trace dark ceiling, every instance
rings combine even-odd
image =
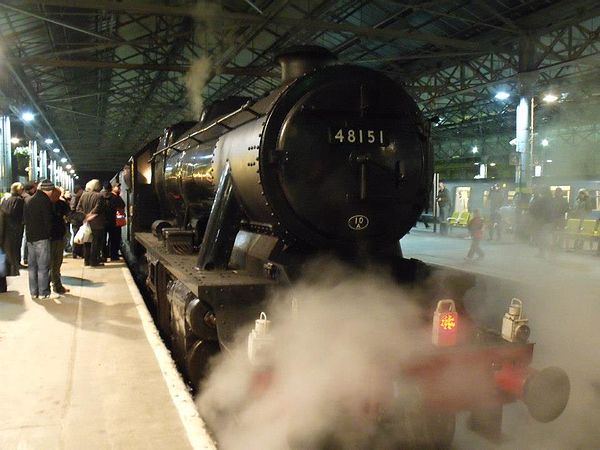
[[[288,45],[313,44],[327,47],[343,62],[351,62],[381,70],[406,85],[428,117],[437,118],[435,137],[441,142],[449,137],[509,133],[514,127],[514,101],[498,102],[492,96],[501,88],[538,95],[546,88],[570,93],[562,100],[577,107],[593,107],[600,93],[596,82],[600,75],[600,2],[575,0],[563,1],[533,0],[428,1],[228,0],[209,2],[178,1],[46,0],[0,0],[0,110],[17,112],[28,106],[36,112],[35,130],[56,140],[76,167],[87,170],[116,170],[145,142],[157,136],[166,125],[197,116],[199,91],[191,102],[185,79],[192,66],[194,89],[206,84],[201,94],[205,103],[233,95],[257,97],[278,85],[279,69],[273,62],[273,55]]]

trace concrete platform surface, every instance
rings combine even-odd
[[[82,261],[65,258],[62,272],[63,282],[71,291],[63,297],[46,300],[32,300],[29,294],[26,269],[21,271],[21,276],[7,279],[9,292],[0,295],[0,450],[104,449],[213,449],[214,445],[208,436],[188,394],[154,328],[149,315],[124,263],[112,262],[101,268],[84,268]]]

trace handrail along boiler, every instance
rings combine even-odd
[[[176,361],[193,385],[204,375],[209,357],[229,346],[237,330],[256,319],[265,308],[264,301],[276,286],[292,284],[300,275],[302,266],[314,256],[325,252],[355,266],[387,268],[399,282],[420,283],[434,271],[418,261],[403,259],[399,241],[415,223],[429,199],[433,169],[428,120],[424,120],[414,101],[400,85],[378,72],[357,66],[331,64],[333,55],[321,48],[294,48],[279,56],[283,78],[281,86],[257,101],[236,97],[206,110],[199,124],[181,124],[167,129],[162,137],[136,154],[119,175],[129,188],[125,194],[130,215],[124,247],[131,264],[145,275],[159,330],[168,338]],[[492,401],[501,410],[502,404],[527,395],[525,385],[555,382],[562,386],[563,397],[545,402],[541,409],[555,408],[543,418],[551,420],[562,412],[568,397],[568,380],[562,372],[542,375],[529,369],[533,345],[526,342],[509,342],[497,334],[478,346],[469,345],[462,358],[464,365],[484,372],[499,394]],[[440,387],[432,368],[448,366],[447,349],[440,348],[431,366],[406,368],[406,373],[422,379],[425,391],[439,392]],[[451,441],[454,410],[478,408],[445,392],[445,431],[439,439]],[[461,284],[452,294],[461,313],[460,297],[465,287]],[[479,427],[488,432],[500,424],[482,420]],[[433,316],[433,303],[424,306]],[[540,404],[539,394],[529,403]],[[431,302],[440,293],[431,292]]]

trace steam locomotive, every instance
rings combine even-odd
[[[282,72],[282,85],[261,99],[232,98],[208,108],[198,123],[177,123],[136,153],[118,175],[128,210],[128,224],[123,229],[123,251],[140,284],[145,286],[156,323],[183,374],[195,389],[206,374],[210,358],[230,348],[241,328],[259,340],[267,332],[266,301],[272,291],[294,285],[302,276],[305,264],[323,253],[365,272],[372,270],[386,273],[399,284],[423,287],[417,301],[428,324],[433,321],[434,338],[428,358],[402,368],[403,374],[418,380],[423,396],[420,424],[435,449],[450,445],[454,431],[454,414],[460,410],[472,410],[474,427],[487,434],[500,430],[502,405],[522,397],[534,417],[547,422],[561,414],[569,398],[569,380],[561,369],[553,368],[538,372],[530,368],[534,344],[528,342],[527,323],[515,304],[507,315],[505,334],[467,325],[456,339],[456,323],[470,324],[461,298],[476,283],[472,274],[444,272],[444,284],[429,283],[442,272],[415,260],[404,259],[398,240],[411,229],[429,200],[433,169],[429,122],[423,118],[415,102],[400,85],[375,71],[361,67],[333,64],[332,55],[324,49],[303,47],[291,49],[278,57]],[[448,391],[443,373],[457,369],[472,372],[486,388],[468,397],[469,385]],[[257,377],[267,390],[270,377]]]

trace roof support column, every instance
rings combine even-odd
[[[36,141],[29,141],[30,159],[29,176],[29,180],[36,183],[41,180],[39,180],[40,173],[39,172],[39,156],[38,149]]]
[[[523,33],[520,38],[519,45],[519,72],[518,76],[519,84],[519,94],[520,98],[516,113],[516,150],[520,156],[520,164],[516,167],[515,181],[519,187],[519,191],[530,193],[531,191],[533,176],[533,163],[534,137],[535,133],[534,126],[534,113],[535,107],[534,92],[535,84],[537,81],[537,71],[535,71],[535,37],[530,33]]]
[[[12,181],[12,166],[11,143],[11,133],[10,120],[9,116],[0,116],[0,192],[8,192]]]

